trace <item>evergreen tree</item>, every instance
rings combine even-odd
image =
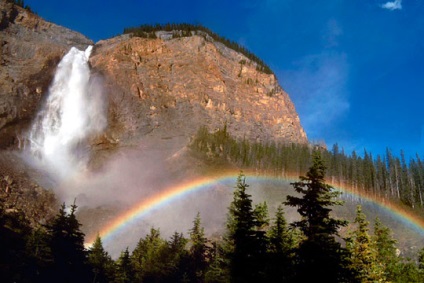
[[[305,176],[300,176],[300,181],[292,184],[295,190],[303,196],[298,197],[294,196],[287,196],[286,204],[290,206],[297,207],[297,211],[301,216],[301,220],[292,223],[292,226],[300,229],[305,237],[297,250],[298,259],[296,280],[300,282],[342,282],[346,276],[342,261],[344,250],[334,237],[338,235],[338,229],[342,226],[347,225],[346,221],[335,219],[330,216],[331,209],[330,206],[343,204],[341,202],[334,199],[341,194],[325,183],[325,172],[326,168],[322,160],[320,153],[316,151],[313,156],[313,164]]]
[[[269,252],[270,256],[268,272],[268,280],[271,282],[288,282],[292,279],[293,273],[294,250],[295,246],[294,238],[292,233],[289,229],[284,214],[283,206],[279,206],[276,213],[274,222],[269,231],[269,239],[270,243],[269,248]]]
[[[208,250],[206,244],[207,240],[204,234],[204,229],[201,225],[200,213],[199,212],[193,222],[193,226],[189,233],[190,233],[190,251],[191,267],[191,271],[193,275],[194,282],[204,282],[205,274],[207,266],[207,254]]]
[[[248,184],[246,184],[244,175],[241,172],[237,179],[236,189],[234,193],[234,197],[229,209],[229,213],[227,223],[227,246],[232,246],[228,251],[231,275],[231,281],[236,282],[258,282],[263,281],[263,275],[261,269],[262,265],[258,265],[260,256],[258,253],[258,248],[264,245],[260,243],[256,229],[257,221],[254,214],[251,197],[246,191]]]
[[[31,233],[31,228],[23,213],[16,209],[6,212],[3,205],[3,199],[0,198],[0,268],[0,282],[29,282],[38,278],[31,268],[32,258],[32,254],[30,250],[27,250],[28,237]]]
[[[130,256],[128,249],[127,247],[126,250],[122,252],[120,256],[117,261],[116,279],[114,280],[118,283],[128,283],[139,282],[141,281],[136,281],[135,272]]]
[[[378,217],[376,218],[374,226],[374,233],[373,240],[374,242],[378,260],[383,266],[386,278],[390,281],[394,280],[397,268],[396,266],[400,263],[397,254],[396,241],[391,235],[390,229],[382,224]]]
[[[226,283],[230,281],[230,276],[228,270],[228,264],[225,257],[226,253],[224,248],[220,244],[220,243],[215,241],[212,244],[209,266],[205,275],[205,282],[212,283]]]
[[[186,248],[188,241],[183,235],[184,234],[175,232],[167,244],[164,252],[163,259],[167,262],[166,267],[167,273],[164,278],[165,282],[184,282],[189,276],[191,266],[190,265],[189,254]]]
[[[92,246],[89,251],[88,257],[88,261],[92,269],[93,277],[92,283],[96,283],[111,282],[114,278],[114,270],[115,266],[113,261],[109,255],[104,249],[101,239],[98,234]]]
[[[418,254],[418,267],[421,272],[424,273],[424,248],[421,248]]]
[[[53,220],[52,224],[47,226],[49,237],[48,242],[51,249],[53,264],[50,270],[50,282],[89,282],[91,277],[87,263],[87,252],[84,247],[84,235],[80,230],[81,225],[76,218],[75,214],[77,207],[74,203],[71,207],[70,213],[66,214],[66,208],[65,204],[62,205],[57,216]]]
[[[365,214],[363,213],[360,205],[358,205],[356,214],[355,223],[357,225],[357,229],[353,231],[347,241],[346,245],[350,255],[349,262],[349,266],[353,273],[357,282],[386,282],[382,265],[378,262],[377,253],[371,238],[368,232],[368,223]]]
[[[151,228],[150,233],[146,235],[144,239],[140,239],[138,243],[131,256],[131,260],[135,269],[137,281],[152,282],[156,279],[158,280],[162,278],[166,277],[169,272],[167,268],[167,263],[164,257],[167,247],[167,242],[161,238],[159,229]]]

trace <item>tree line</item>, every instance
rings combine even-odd
[[[30,7],[29,5],[25,5],[24,0],[6,0],[7,2],[12,3],[18,6],[27,10],[32,13],[33,13],[33,12]]]
[[[236,42],[228,39],[217,34],[200,24],[178,23],[168,23],[164,24],[156,24],[152,25],[146,24],[135,27],[129,27],[124,29],[124,34],[132,34],[133,36],[145,38],[156,38],[156,31],[165,31],[172,32],[172,38],[186,37],[190,37],[194,35],[198,35],[203,37],[207,40],[211,39],[214,41],[219,42],[232,49],[242,54],[252,61],[256,63],[256,69],[261,72],[268,74],[273,74],[273,73],[269,66],[262,60],[243,46]]]
[[[365,150],[362,156],[354,151],[349,155],[336,144],[329,150],[322,146],[317,145],[288,143],[262,142],[251,142],[245,139],[236,139],[230,136],[225,125],[222,129],[212,133],[205,127],[201,127],[192,141],[191,148],[203,154],[210,159],[222,159],[233,163],[243,168],[253,169],[278,176],[289,177],[294,174],[299,175],[306,171],[311,162],[312,152],[319,148],[328,167],[327,180],[333,184],[350,187],[353,191],[364,192],[375,197],[393,200],[421,212],[424,207],[424,163],[418,154],[413,158],[407,160],[403,151],[397,157],[388,148],[385,154],[374,156],[369,152]]]
[[[21,212],[0,207],[0,237],[2,247],[0,251],[0,270],[1,282],[169,282],[401,282],[424,282],[424,248],[415,260],[405,259],[397,253],[396,242],[392,237],[391,231],[376,218],[373,234],[369,234],[369,224],[359,205],[353,227],[343,239],[338,233],[339,229],[347,225],[347,221],[331,217],[332,206],[344,204],[338,198],[340,193],[325,182],[326,167],[320,151],[314,151],[311,165],[305,175],[297,182],[291,184],[298,194],[287,198],[278,208],[274,216],[270,219],[266,202],[254,204],[244,174],[240,173],[236,181],[232,201],[228,209],[225,232],[220,238],[211,240],[206,237],[199,213],[195,218],[187,238],[181,233],[176,232],[167,240],[163,239],[159,229],[151,228],[150,232],[139,240],[135,248],[130,252],[128,248],[122,251],[118,259],[114,261],[105,249],[99,235],[88,250],[84,248],[84,236],[76,216],[77,205],[73,204],[68,211],[64,203],[56,216],[45,225],[36,229],[30,227]],[[287,223],[284,214],[284,206],[295,207],[300,216],[298,221]]]

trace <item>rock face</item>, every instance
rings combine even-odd
[[[113,150],[128,146],[141,152],[140,156],[157,163],[168,164],[177,175],[200,160],[191,160],[184,162],[184,154],[190,139],[201,126],[206,126],[212,131],[226,125],[231,135],[253,141],[269,141],[307,143],[307,138],[291,100],[279,85],[274,75],[266,74],[256,70],[256,64],[243,55],[213,40],[205,34],[179,38],[174,38],[167,32],[157,32],[157,39],[146,39],[123,35],[95,44],[90,60],[94,76],[103,78],[105,86],[105,97],[108,101],[108,128],[102,136],[93,138],[90,145],[94,151],[91,166],[99,166],[111,156]],[[44,221],[45,217],[52,214],[53,194],[41,188],[37,179],[42,172],[33,172],[18,156],[4,149],[17,149],[20,133],[27,130],[37,111],[41,106],[59,61],[72,46],[83,49],[94,43],[81,34],[45,21],[33,13],[2,0],[0,6],[0,198],[6,200],[6,207],[22,209],[35,223]]]
[[[38,185],[36,173],[15,154],[5,151],[4,148],[17,148],[19,132],[26,130],[39,107],[47,91],[57,65],[65,53],[73,46],[84,48],[94,43],[80,34],[46,21],[26,10],[2,0],[0,4],[0,198],[4,203],[6,211],[18,208],[23,211],[32,224],[41,223],[56,213],[56,202],[54,194]]]
[[[73,46],[84,48],[94,43],[82,35],[60,26],[45,21],[36,15],[24,9],[6,1],[0,1],[0,138],[0,150],[9,147],[16,143],[16,137],[19,132],[28,125],[39,106],[43,96],[47,91],[55,69],[62,56]]]
[[[200,126],[207,126],[211,131],[226,125],[232,135],[241,138],[246,138],[252,141],[269,141],[307,143],[307,138],[294,107],[287,93],[282,90],[273,74],[266,74],[256,70],[256,63],[252,62],[244,56],[205,36],[194,35],[190,37],[172,38],[165,32],[157,32],[158,39],[146,39],[125,35],[97,43],[90,60],[93,68],[104,75],[109,91],[111,112],[109,117],[119,125],[113,135],[121,135],[138,137],[149,134],[167,139],[179,136],[191,137]]]

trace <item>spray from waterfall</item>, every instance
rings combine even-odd
[[[89,150],[86,142],[88,137],[99,133],[106,127],[105,102],[101,85],[98,78],[91,75],[88,60],[93,46],[89,46],[85,51],[81,51],[76,48],[72,47],[59,63],[47,97],[44,105],[37,115],[28,136],[29,144],[28,148],[31,155],[36,157],[37,163],[50,174],[53,179],[60,181],[66,180],[68,177],[86,169],[89,156]]]

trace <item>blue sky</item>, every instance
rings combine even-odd
[[[403,148],[407,155],[424,154],[424,91],[424,1],[420,0],[266,0],[228,1],[214,0],[192,1],[188,0],[172,1],[143,1],[129,0],[119,1],[102,0],[86,1],[76,0],[72,1],[26,0],[32,9],[45,19],[78,31],[95,41],[108,38],[121,33],[125,27],[149,23],[186,22],[204,25],[217,33],[243,45],[265,61],[276,74],[282,87],[288,92],[295,105],[310,141],[325,141],[328,146],[337,143],[349,153],[353,150],[360,152],[365,148],[375,154],[384,153],[387,146],[396,154]]]

